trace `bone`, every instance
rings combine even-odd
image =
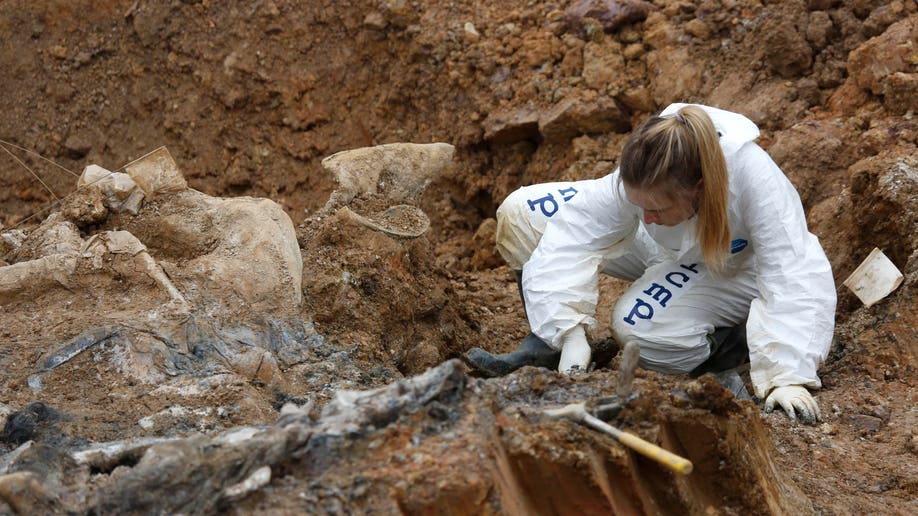
[[[395,143],[370,147],[360,148],[339,152],[323,159],[322,166],[334,176],[338,186],[320,213],[330,213],[339,207],[346,205],[359,195],[382,195],[394,205],[415,197],[436,177],[443,173],[451,163],[456,149],[451,144],[441,143],[424,144],[402,143]]]

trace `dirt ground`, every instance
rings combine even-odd
[[[60,510],[113,512],[434,513],[733,513],[908,514],[918,513],[918,329],[918,53],[918,9],[914,0],[747,0],[494,2],[386,0],[359,2],[153,0],[31,2],[0,0],[0,144],[0,229],[34,236],[52,212],[72,221],[81,240],[104,231],[130,230],[189,300],[190,313],[163,308],[170,299],[153,280],[134,277],[117,263],[77,269],[73,279],[0,296],[0,421],[19,415],[31,421],[17,434],[8,424],[0,435],[0,513]],[[106,496],[129,479],[137,458],[69,479],[47,475],[46,496],[14,497],[13,452],[27,441],[66,451],[111,441],[215,435],[232,428],[274,426],[285,402],[305,407],[312,423],[320,426],[337,390],[381,388],[442,365],[473,346],[510,351],[528,331],[513,275],[493,248],[494,213],[501,200],[521,184],[602,176],[613,169],[628,131],[649,115],[676,101],[700,102],[743,113],[762,128],[760,141],[800,191],[812,233],[819,236],[833,266],[839,297],[836,338],[816,395],[824,418],[818,426],[790,425],[782,413],[764,414],[755,403],[726,400],[711,386],[642,371],[635,385],[641,397],[624,410],[619,425],[692,458],[699,474],[681,480],[583,427],[545,420],[532,409],[609,393],[617,360],[574,380],[531,368],[495,381],[466,377],[462,389],[394,420],[321,442],[272,464],[271,482],[244,495],[177,507]],[[291,219],[303,266],[298,303],[246,298],[219,279],[209,281],[195,266],[219,249],[225,229],[192,193],[173,193],[147,203],[139,213],[85,215],[96,200],[73,194],[82,168],[95,163],[114,171],[157,147],[167,146],[190,187],[208,197],[263,197],[276,202]],[[456,147],[454,161],[413,201],[430,217],[431,229],[418,238],[393,238],[322,208],[337,185],[320,160],[338,151],[396,142],[446,142]],[[907,276],[902,287],[877,305],[866,309],[841,283],[876,246]],[[0,247],[0,267],[40,257],[47,242],[34,238],[24,248]],[[598,320],[605,321],[623,284],[603,279]],[[350,205],[363,214],[385,207],[370,195]],[[74,346],[86,349],[58,366],[44,367]],[[600,326],[592,340],[602,342],[610,333]],[[270,282],[253,268],[251,283]]]

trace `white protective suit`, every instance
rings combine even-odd
[[[716,329],[746,323],[751,378],[757,397],[764,398],[773,388],[788,385],[821,386],[816,370],[828,353],[834,329],[836,294],[830,265],[815,235],[809,233],[798,193],[779,168],[755,142],[759,128],[742,115],[700,105],[708,113],[718,131],[729,174],[728,216],[731,235],[731,253],[720,277],[707,271],[695,234],[696,216],[675,227],[643,224],[641,209],[627,201],[617,170],[604,178],[567,183],[550,183],[521,188],[510,195],[498,210],[497,248],[512,267],[523,270],[522,286],[532,331],[557,350],[563,335],[577,325],[595,326],[599,271],[634,282],[618,301],[612,313],[612,331],[618,342],[639,341],[643,367],[667,373],[688,373],[711,355],[708,335]],[[673,104],[660,114],[673,114],[685,104]]]

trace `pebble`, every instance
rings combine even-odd
[[[475,26],[470,22],[466,22],[463,27],[464,31],[464,38],[466,42],[473,43],[479,41],[480,35]]]

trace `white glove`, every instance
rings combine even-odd
[[[820,411],[817,403],[808,390],[801,386],[795,385],[776,387],[767,397],[765,401],[764,411],[769,413],[773,411],[776,404],[780,406],[791,420],[797,422],[796,413],[799,413],[803,422],[811,425],[820,419]]]
[[[586,372],[591,358],[591,349],[587,340],[584,327],[581,325],[577,325],[566,333],[561,340],[562,350],[558,370],[564,374],[569,374],[575,372]]]

